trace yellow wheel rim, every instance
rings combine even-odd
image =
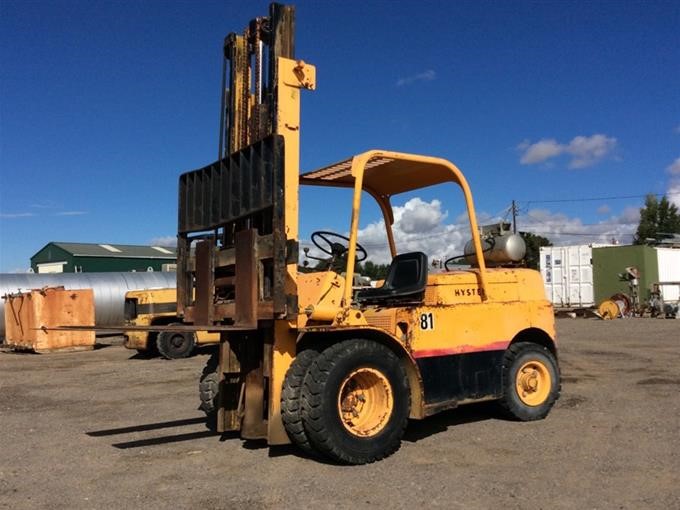
[[[346,376],[342,382],[338,396],[338,410],[343,426],[354,435],[362,437],[370,437],[374,436],[384,429],[390,418],[394,405],[393,392],[389,380],[378,370],[372,368],[364,367],[355,370]]]
[[[619,314],[619,308],[615,301],[611,300],[604,300],[598,308],[598,312],[603,320],[611,320],[617,318]]]
[[[521,366],[516,375],[516,391],[521,401],[528,406],[538,406],[544,403],[548,397],[551,389],[551,376],[549,371],[545,364],[536,360],[532,360]]]

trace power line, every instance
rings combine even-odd
[[[634,233],[624,233],[613,231],[598,233],[588,233],[566,232],[544,231],[538,231],[534,230],[530,233],[538,234],[558,236],[574,236],[597,237],[614,235],[621,236],[634,236]]]
[[[533,200],[525,201],[527,205],[541,203],[558,203],[579,202],[594,201],[617,200],[640,198],[645,198],[650,195],[656,196],[656,197],[680,195],[680,192],[676,192],[672,193],[648,193],[640,195],[624,195],[614,196],[592,197],[573,198],[565,199],[557,199]]]

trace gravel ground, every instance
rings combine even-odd
[[[559,319],[558,326],[563,384],[562,396],[546,421],[519,424],[499,419],[491,405],[466,406],[410,425],[402,447],[394,456],[373,465],[353,467],[326,464],[303,457],[292,447],[269,448],[259,443],[245,443],[235,436],[221,437],[207,432],[197,409],[196,380],[209,352],[205,351],[189,359],[174,361],[142,358],[119,346],[102,347],[94,351],[40,355],[0,352],[0,508],[263,508],[289,506],[302,508],[435,507],[458,508],[680,508],[680,320],[635,319],[631,320]]]

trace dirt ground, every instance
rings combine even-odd
[[[373,465],[353,467],[322,463],[299,455],[293,447],[270,448],[206,431],[197,404],[196,380],[209,352],[183,360],[144,359],[118,345],[87,352],[40,355],[0,352],[0,508],[226,508],[417,508],[421,506],[455,508],[680,508],[680,321],[646,319],[603,321],[592,319],[559,319],[558,327],[563,385],[562,396],[548,418],[541,422],[517,423],[499,419],[490,405],[467,406],[409,425],[402,448],[392,457]]]

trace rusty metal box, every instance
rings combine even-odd
[[[23,293],[5,296],[5,346],[19,350],[31,350],[37,352],[49,352],[59,350],[70,350],[93,349],[95,342],[95,331],[56,331],[48,328],[60,326],[89,326],[95,324],[95,316],[94,295],[92,289],[74,290],[66,290],[62,287],[50,287]]]

